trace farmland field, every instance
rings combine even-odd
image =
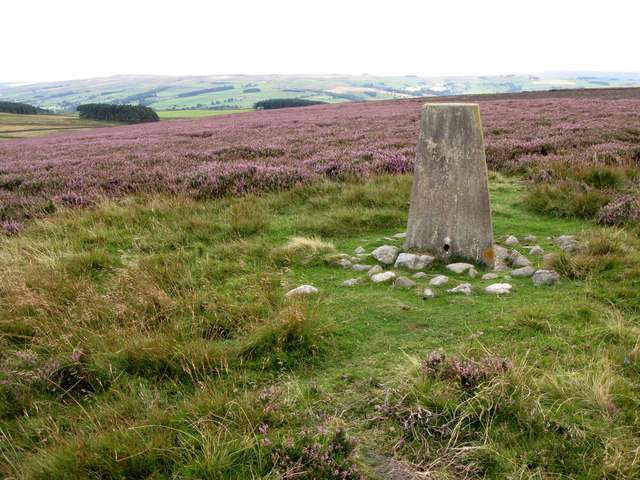
[[[33,115],[13,114],[0,112],[0,140],[15,138],[20,138],[83,130],[119,125],[121,123],[109,122],[102,122],[90,120],[80,120],[77,115]]]
[[[511,234],[521,239],[513,248],[530,259],[534,268],[553,268],[562,276],[556,285],[535,286],[530,278],[496,270],[497,280],[453,274],[437,259],[416,279],[411,270],[379,266],[416,280],[412,287],[376,283],[338,260],[377,266],[371,255],[355,256],[384,244],[400,246],[406,224],[421,101],[337,104],[170,121],[0,142],[0,272],[0,477],[11,479],[266,479],[380,479],[636,479],[640,477],[640,267],[640,101],[631,90],[605,98],[553,94],[478,98],[486,137],[494,236],[499,245]],[[513,293],[496,296],[482,292],[493,281],[513,284]],[[286,298],[287,290],[305,284],[319,288],[316,295]],[[464,282],[473,285],[470,295],[449,294],[446,289]],[[558,237],[571,233],[577,240],[573,251],[565,251]],[[554,257],[545,259],[527,252],[535,242]],[[438,273],[450,276],[447,284],[436,288],[428,281]],[[422,299],[426,286],[435,290],[434,298]]]

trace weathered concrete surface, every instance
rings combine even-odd
[[[486,163],[479,109],[477,104],[424,104],[421,119],[421,128],[418,142],[413,185],[409,213],[405,250],[416,250],[433,252],[442,257],[459,256],[477,261],[482,261],[490,267],[494,266],[493,238]]]

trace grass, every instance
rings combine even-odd
[[[199,201],[148,195],[103,201],[90,210],[65,210],[33,224],[19,236],[0,239],[0,475],[9,478],[334,478],[332,469],[345,469],[349,478],[391,478],[400,463],[409,472],[429,472],[435,478],[638,478],[638,402],[640,242],[636,231],[620,228],[601,228],[581,219],[546,216],[526,210],[520,200],[526,186],[514,179],[494,174],[490,175],[495,239],[513,235],[536,234],[545,251],[558,254],[553,263],[564,274],[558,286],[534,287],[527,278],[513,278],[514,294],[497,297],[480,292],[491,281],[475,280],[471,296],[439,295],[425,302],[420,294],[429,277],[412,290],[366,282],[350,289],[341,281],[363,275],[336,266],[337,254],[399,241],[384,239],[405,229],[411,177],[378,177],[363,183],[319,183],[272,195]],[[547,237],[576,233],[580,240],[578,251],[562,255]],[[301,283],[317,286],[320,295],[288,300],[282,294]],[[424,359],[441,350],[446,367],[437,374],[426,368]],[[468,386],[456,376],[462,372],[479,371]],[[441,261],[427,268],[429,276],[444,272]],[[450,285],[469,280],[460,275]]]
[[[99,128],[117,125],[121,125],[121,123],[111,122],[104,122],[89,120],[82,120],[76,115],[24,115],[5,113],[0,112],[0,140],[5,139],[30,137],[65,132]]]

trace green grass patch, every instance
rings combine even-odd
[[[337,266],[337,259],[362,245],[368,253],[383,243],[401,245],[392,235],[405,229],[411,183],[410,176],[378,177],[366,182],[314,184],[271,195],[205,200],[145,195],[105,201],[90,209],[60,211],[27,227],[20,236],[0,238],[0,476],[12,478],[239,478],[334,478],[336,469],[351,478],[394,478],[392,471],[429,472],[439,478],[638,478],[638,385],[640,359],[637,288],[640,281],[640,242],[637,231],[597,227],[581,219],[552,217],[526,210],[520,201],[526,185],[510,178],[491,174],[494,236],[536,234],[545,251],[558,254],[553,264],[563,275],[557,286],[535,287],[529,278],[513,278],[514,294],[496,297],[481,292],[491,281],[474,278],[472,295],[452,296],[439,287],[435,298],[425,301],[421,293],[433,275],[446,273],[441,262],[435,262],[412,289],[372,284],[364,274]],[[575,252],[561,253],[549,238],[574,233],[580,241]],[[303,283],[316,286],[318,296],[285,299],[284,292]],[[346,288],[341,281],[359,276],[362,284]],[[464,276],[453,276],[447,288],[470,280]]]

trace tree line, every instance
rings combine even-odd
[[[92,103],[94,104],[88,104],[78,105],[77,110],[80,114],[80,118],[85,119],[122,122],[131,124],[138,123],[143,123],[159,121],[159,117],[155,111],[149,107],[138,105],[121,105]]]
[[[285,98],[281,99],[273,99],[265,100],[254,103],[254,108],[258,110],[265,109],[274,109],[292,107],[307,106],[328,103],[326,102],[309,100],[298,98]]]
[[[51,113],[50,111],[37,107],[24,103],[18,102],[0,101],[0,112],[18,114],[44,114]]]
[[[234,89],[234,85],[223,85],[225,86],[215,87],[204,89],[181,93],[177,95],[178,98],[182,98],[200,95],[203,94],[216,92]]]

